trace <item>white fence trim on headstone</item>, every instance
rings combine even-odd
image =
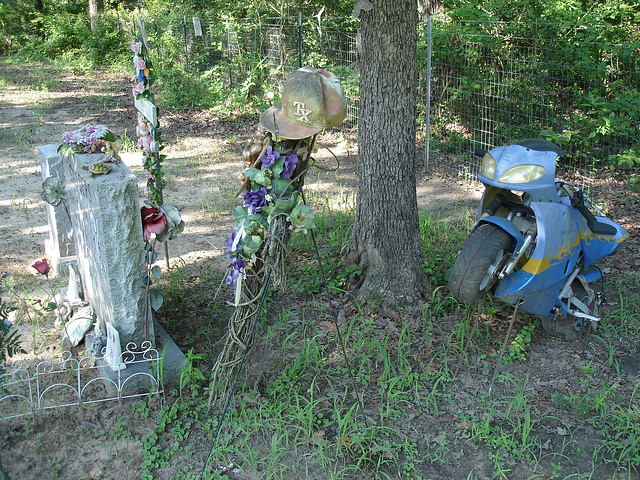
[[[6,373],[0,376],[0,420],[40,413],[46,410],[108,401],[112,400],[145,396],[152,394],[163,393],[161,357],[148,341],[139,346],[129,343],[120,355],[120,363],[124,366],[137,371],[132,375],[117,371],[117,376],[105,375],[104,367],[100,365],[100,359],[90,354],[80,358],[74,358],[70,352],[64,351],[59,358],[45,357],[35,365],[35,372],[25,367],[20,362],[5,367]],[[101,353],[103,357],[108,355],[106,346]]]

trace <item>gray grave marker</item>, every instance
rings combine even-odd
[[[122,162],[110,163],[112,170],[107,174],[91,176],[86,168],[95,162],[104,159],[104,154],[75,154],[64,160],[66,181],[78,263],[85,297],[95,311],[100,333],[106,333],[106,323],[116,328],[123,346],[130,342],[141,344],[145,339],[145,290],[139,286],[145,273],[144,250],[137,179]],[[149,340],[154,344],[153,322],[149,321]]]
[[[60,271],[60,264],[74,262],[76,253],[74,242],[72,236],[72,227],[68,212],[63,202],[54,207],[46,202],[46,207],[50,236],[45,242],[45,252],[52,265],[56,271]],[[47,145],[39,148],[39,159],[41,167],[42,179],[43,181],[50,177],[55,177],[59,178],[62,184],[65,185],[65,173],[61,157],[57,151],[59,145]]]

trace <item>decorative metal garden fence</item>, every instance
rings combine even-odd
[[[602,26],[532,23],[449,21],[436,19],[420,24],[418,51],[418,141],[423,149],[425,169],[474,178],[480,161],[471,154],[476,147],[488,148],[530,137],[542,137],[556,142],[567,152],[564,167],[587,176],[610,165],[629,167],[640,162],[640,26]],[[147,30],[157,38],[164,69],[176,65],[203,78],[222,80],[228,88],[244,88],[248,97],[258,92],[258,84],[268,84],[277,92],[289,73],[303,64],[326,67],[341,78],[349,100],[348,121],[340,128],[357,129],[359,101],[358,22],[354,19],[309,17],[263,18],[238,21],[217,21],[183,16],[169,20],[149,20]]]

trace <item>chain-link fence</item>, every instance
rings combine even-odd
[[[420,25],[418,52],[419,83],[417,125],[426,168],[474,178],[479,168],[479,159],[470,155],[476,147],[488,148],[532,137],[542,137],[557,143],[567,152],[564,167],[588,173],[612,164],[630,166],[640,161],[640,27],[627,27],[491,22],[447,22],[434,20]],[[227,22],[182,17],[168,21],[147,21],[147,32],[157,40],[158,54],[163,70],[176,65],[202,77],[222,81],[227,88],[243,88],[247,95],[258,94],[263,84],[278,93],[288,73],[302,65],[321,66],[336,73],[342,80],[349,102],[348,119],[342,128],[357,129],[359,101],[358,22],[351,19],[304,17],[266,18]]]

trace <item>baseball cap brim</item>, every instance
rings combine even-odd
[[[317,133],[323,128],[313,128],[301,126],[292,122],[287,119],[282,110],[282,104],[278,103],[264,111],[260,116],[259,122],[266,130],[280,137],[295,140],[305,138]]]

